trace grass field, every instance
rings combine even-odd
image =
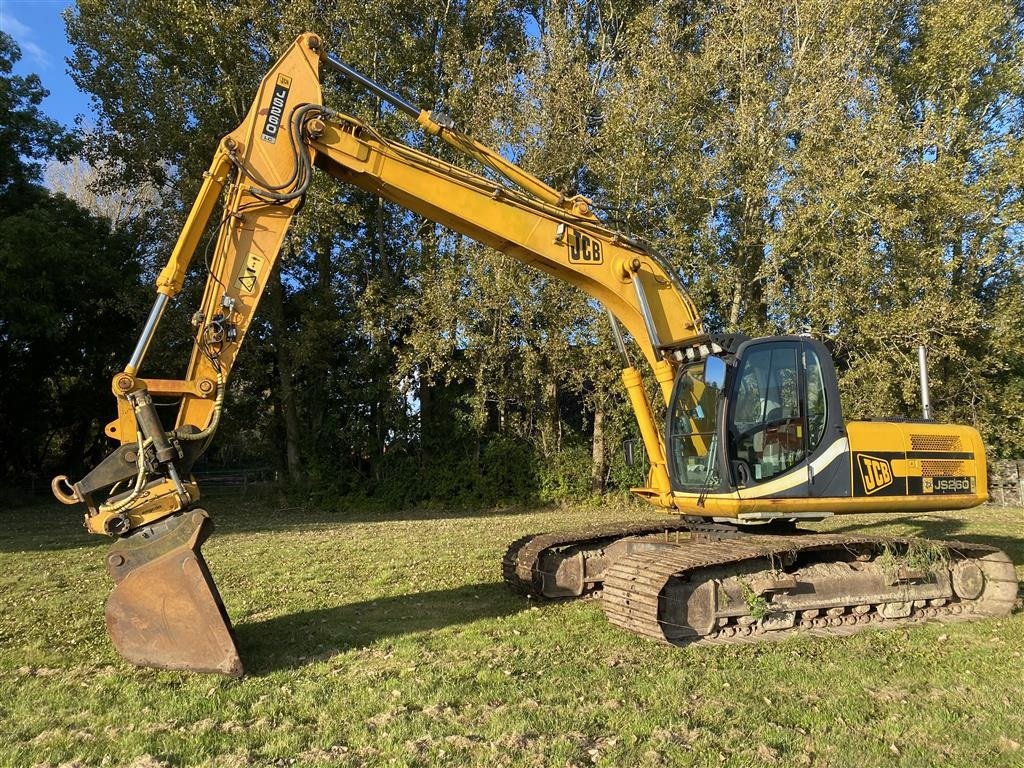
[[[842,639],[796,638],[769,645],[678,649],[660,647],[609,627],[597,602],[530,605],[500,584],[499,560],[508,542],[524,534],[646,514],[633,508],[590,507],[399,513],[322,512],[285,506],[251,491],[247,499],[225,495],[206,500],[219,528],[204,550],[233,620],[249,675],[241,680],[134,669],[117,658],[105,636],[102,605],[110,587],[101,562],[107,543],[85,534],[75,513],[50,506],[0,512],[0,766],[209,766],[458,765],[507,766],[890,766],[1021,766],[1024,758],[1024,614],[1003,620],[873,631]],[[1024,563],[1024,509],[984,508],[967,512],[855,521],[871,533],[905,533],[964,538],[1003,547],[1018,564]],[[832,530],[856,527],[849,517],[820,526]]]

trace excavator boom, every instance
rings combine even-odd
[[[297,39],[264,77],[244,122],[220,141],[182,232],[156,282],[157,297],[127,365],[112,381],[119,416],[105,430],[122,445],[87,476],[73,485],[63,476],[53,480],[54,493],[63,503],[86,503],[86,529],[119,538],[107,561],[115,585],[107,604],[107,628],[123,657],[145,666],[240,674],[242,669],[225,609],[199,549],[211,527],[207,514],[196,507],[200,493],[189,472],[217,428],[231,371],[279,255],[286,233],[306,194],[314,165],[343,182],[376,194],[582,288],[606,308],[618,339],[621,326],[638,340],[641,351],[656,372],[666,401],[676,373],[660,345],[685,345],[703,337],[698,313],[670,270],[649,249],[600,223],[583,197],[568,198],[487,147],[454,129],[449,120],[419,109],[326,53],[317,35],[305,34]],[[322,65],[358,82],[416,120],[420,127],[500,176],[505,184],[435,158],[380,134],[365,123],[322,106],[320,71]],[[203,300],[193,319],[196,343],[182,380],[152,379],[139,374],[166,306],[182,288],[191,261],[220,204],[215,238]],[[620,342],[626,364],[623,375],[653,464],[646,496],[670,507],[671,493],[659,432],[639,371],[631,365]],[[166,432],[154,408],[152,397],[175,397],[181,401],[174,429]]]
[[[970,507],[984,499],[984,454],[978,434],[967,427],[850,422],[843,424],[832,362],[822,345],[798,336],[755,340],[705,333],[698,312],[669,264],[642,243],[601,223],[587,198],[566,196],[453,126],[445,116],[424,111],[329,55],[315,34],[303,34],[266,74],[244,121],[220,141],[180,236],[156,282],[157,297],[127,365],[111,382],[119,413],[104,431],[121,445],[78,483],[55,477],[52,490],[64,504],[85,503],[87,530],[117,538],[106,563],[115,584],[107,603],[107,631],[122,656],[139,665],[240,675],[243,670],[226,610],[199,549],[212,528],[190,471],[217,430],[232,369],[316,168],[578,287],[606,310],[622,361],[622,381],[638,422],[650,469],[644,487],[632,491],[657,507],[687,518],[674,522],[623,526],[611,531],[531,537],[512,546],[502,567],[511,587],[541,597],[579,596],[610,585],[605,605],[613,622],[650,636],[688,638],[754,627],[796,626],[827,610],[836,618],[851,607],[902,618],[904,606],[978,603],[978,614],[999,615],[1015,577],[1003,554],[959,558],[940,579],[943,589],[921,586],[897,607],[876,561],[887,548],[866,539],[839,542],[772,540],[771,560],[788,560],[820,594],[818,600],[772,598],[788,620],[771,625],[716,605],[719,590],[743,591],[725,564],[735,561],[780,595],[797,588],[798,575],[774,576],[756,563],[759,549],[715,543],[722,553],[706,563],[679,549],[681,535],[718,535],[715,524],[817,519],[838,512]],[[421,127],[485,169],[477,173],[426,154],[322,103],[320,68],[332,70],[370,90]],[[193,317],[194,346],[181,380],[148,378],[141,374],[153,336],[170,301],[180,292],[201,239],[217,215],[202,302]],[[639,368],[631,361],[623,335],[631,337],[654,376],[669,415],[660,427]],[[181,400],[174,428],[167,430],[154,408],[154,396]],[[852,579],[882,594],[874,608],[865,595],[843,596]],[[832,562],[854,552],[849,579],[836,581]],[[674,545],[650,538],[671,529],[677,533]],[[662,583],[638,576],[643,573],[662,574]],[[894,551],[905,554],[912,545],[896,543]]]

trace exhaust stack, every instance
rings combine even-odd
[[[920,383],[921,393],[922,415],[923,419],[928,420],[932,420],[927,364],[927,349],[925,345],[919,345],[918,349],[920,373]]]

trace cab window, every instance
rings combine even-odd
[[[695,364],[682,369],[675,385],[668,424],[668,440],[670,474],[679,489],[693,491],[717,487],[720,482],[716,459],[717,449],[717,414],[720,392],[717,387],[703,385],[703,365]]]
[[[796,342],[753,348],[741,361],[736,392],[731,409],[730,427],[731,459],[739,481],[743,484],[763,482],[783,473],[803,460],[806,455],[804,416],[801,406],[800,346]],[[825,401],[821,396],[821,409]]]
[[[808,451],[812,452],[818,447],[824,434],[827,415],[826,391],[822,369],[817,353],[807,345],[804,352],[805,375],[807,395],[807,413]]]

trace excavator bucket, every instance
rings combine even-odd
[[[120,654],[127,660],[137,665],[165,669],[216,673],[239,678],[243,671],[230,621],[199,548],[212,531],[212,523],[204,510],[192,509],[141,528],[116,542],[107,557],[107,569],[116,584],[106,604],[106,621],[109,636]]]

